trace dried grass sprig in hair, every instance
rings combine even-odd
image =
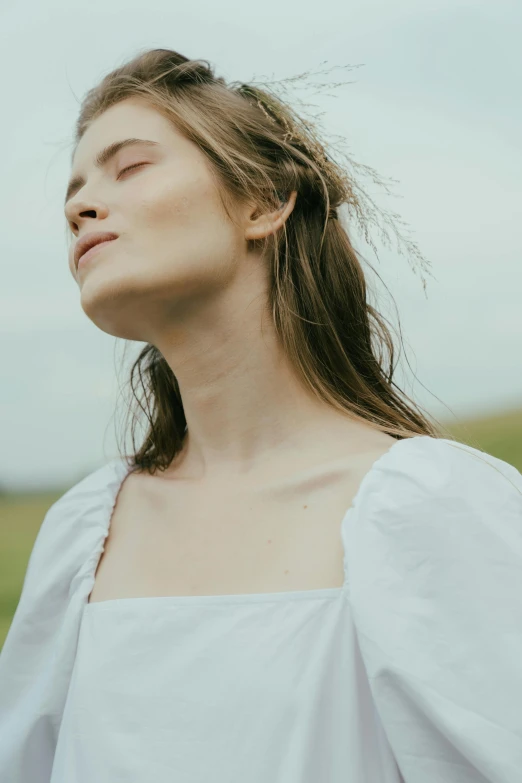
[[[311,114],[306,107],[318,107],[314,104],[302,101],[294,95],[288,100],[289,86],[300,86],[315,72],[307,71],[291,77],[268,81],[252,80],[236,89],[243,95],[251,97],[271,122],[278,124],[286,129],[285,141],[301,145],[316,163],[334,191],[344,194],[342,200],[329,209],[328,218],[338,218],[336,207],[346,204],[348,218],[354,217],[364,239],[378,257],[377,247],[371,233],[371,228],[377,228],[383,245],[390,247],[391,241],[390,230],[395,237],[398,253],[408,257],[413,272],[417,273],[419,267],[423,288],[426,295],[426,281],[421,271],[435,277],[430,269],[431,263],[422,253],[416,242],[402,233],[409,225],[397,212],[381,208],[360,184],[358,177],[369,177],[373,184],[383,188],[389,196],[397,196],[392,191],[392,186],[400,182],[392,177],[384,178],[371,166],[357,162],[351,155],[341,149],[346,140],[340,136],[329,134],[325,131],[321,118],[324,113],[316,111]],[[350,81],[314,84],[320,88],[337,89]],[[327,154],[325,145],[345,161],[345,168],[336,162],[332,154]],[[345,65],[321,70],[315,73],[327,73],[335,68],[356,68],[361,66]],[[292,104],[301,106],[299,114],[292,108]],[[321,139],[331,139],[326,145]],[[285,100],[284,108],[278,99]],[[233,87],[235,83],[227,85]]]

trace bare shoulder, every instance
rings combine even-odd
[[[385,454],[397,443],[397,439],[388,434],[374,431],[368,432],[367,437],[356,441],[340,453],[339,457],[335,458],[335,450],[331,450],[333,455],[332,465],[339,473],[342,483],[344,475],[354,486],[358,486],[362,480],[377,460]]]
[[[147,472],[131,471],[125,478],[119,490],[111,519],[111,538],[114,539],[118,534],[118,530],[121,519],[125,519],[126,529],[138,515],[140,505],[146,500],[153,503],[154,494],[151,490],[151,486],[154,486],[157,480],[156,475],[152,475]]]

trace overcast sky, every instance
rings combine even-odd
[[[1,201],[0,378],[0,484],[13,488],[70,482],[118,455],[114,429],[123,416],[114,414],[125,372],[119,370],[122,344],[93,325],[81,308],[79,290],[68,269],[63,209],[74,125],[82,98],[105,74],[145,48],[172,48],[189,57],[207,59],[226,80],[282,79],[307,71],[334,70],[314,79],[353,81],[327,95],[313,94],[313,85],[294,94],[301,100],[315,103],[328,133],[345,138],[348,152],[359,162],[375,167],[381,176],[398,180],[393,199],[367,182],[369,190],[383,208],[396,211],[409,224],[410,234],[432,265],[425,295],[420,278],[395,247],[380,247],[378,259],[363,241],[356,244],[382,277],[396,303],[408,361],[403,388],[429,412],[442,419],[497,411],[522,405],[522,261],[520,233],[522,214],[521,6],[515,2],[445,2],[342,0],[313,3],[267,0],[257,6],[237,1],[179,3],[136,0],[75,3],[51,0],[18,4],[2,0],[0,13],[3,121],[0,126],[2,160]],[[384,314],[398,324],[392,301],[382,286],[378,290]],[[132,344],[126,366],[144,345]]]

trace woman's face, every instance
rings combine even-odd
[[[138,98],[129,98],[111,107],[93,122],[80,141],[75,153],[70,179],[82,178],[65,203],[65,214],[75,238],[69,252],[69,267],[80,288],[82,309],[101,330],[118,337],[154,343],[155,336],[182,316],[186,319],[208,301],[216,298],[237,272],[247,248],[245,232],[228,218],[222,206],[217,185],[204,155],[195,144],[185,138],[156,110]],[[86,233],[100,231],[116,232],[118,238],[103,247],[82,267],[75,269],[74,246]],[[99,168],[95,163],[96,156],[107,146],[130,137],[152,141],[155,145],[133,144],[121,149]]]

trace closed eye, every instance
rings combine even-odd
[[[139,163],[126,167],[120,171],[117,178],[119,179],[120,176],[125,172],[131,169],[133,169],[143,165],[147,165],[144,161],[143,163]]]

